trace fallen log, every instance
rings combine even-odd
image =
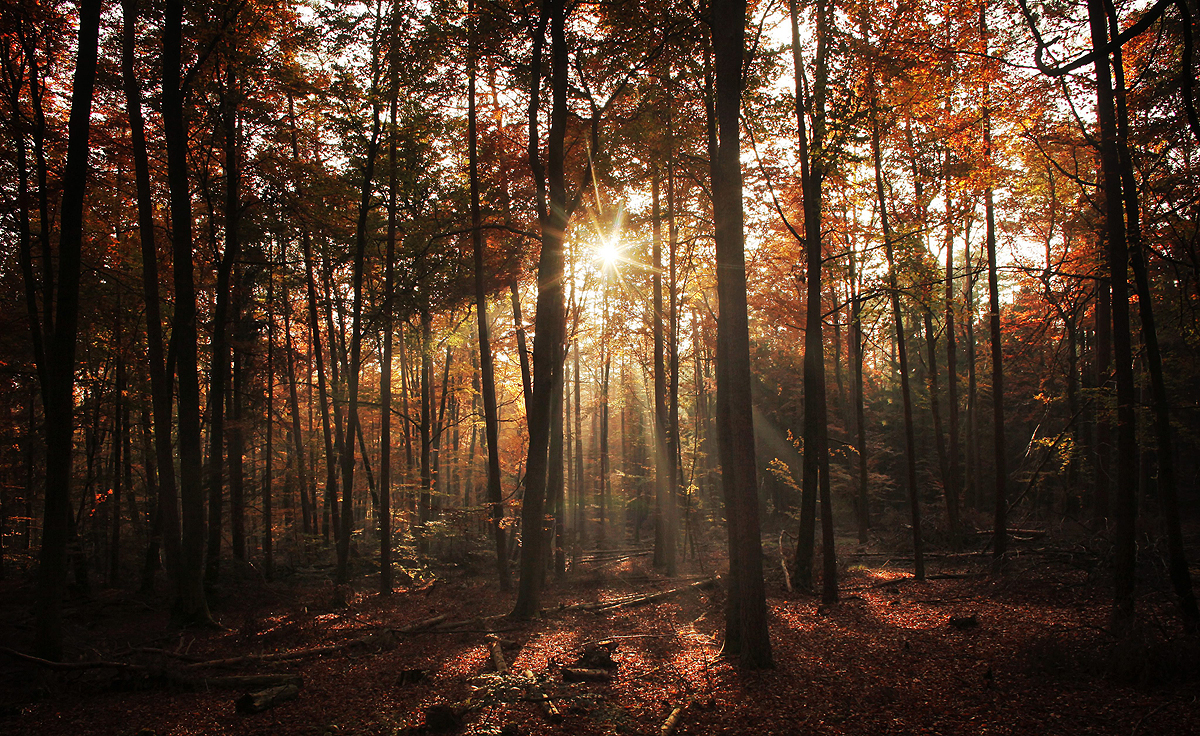
[[[672,709],[669,715],[660,728],[660,736],[672,736],[678,725],[682,717],[683,712],[690,703],[690,699],[687,699]]]
[[[508,673],[508,665],[505,659],[499,637],[493,634],[489,634],[486,639],[490,653],[492,663],[498,673],[502,675]]]
[[[562,679],[567,682],[610,682],[613,678],[612,674],[608,671],[603,669],[589,668],[563,668],[561,671]]]
[[[428,619],[423,620],[395,630],[394,633],[403,634],[415,633],[442,623],[449,618],[449,614],[442,614]]]
[[[238,712],[245,714],[259,713],[269,709],[281,703],[298,698],[300,688],[294,682],[253,692],[247,693],[236,701],[236,708]]]

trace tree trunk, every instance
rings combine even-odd
[[[730,571],[727,596],[725,652],[739,655],[744,665],[757,669],[773,665],[768,631],[762,563],[752,409],[739,133],[746,10],[745,0],[715,0],[712,6],[712,36],[715,72],[715,114],[718,142],[712,166],[713,201],[718,285],[718,408],[719,441],[729,540]]]
[[[947,518],[952,547],[958,548],[960,527],[959,511],[961,476],[959,453],[959,421],[957,360],[954,309],[954,268],[952,218],[952,204],[949,175],[947,174],[944,191],[946,212],[945,239],[946,257],[945,282],[945,324],[948,392],[948,471],[945,491],[947,506]],[[947,170],[949,162],[949,153],[947,153]]]
[[[914,556],[914,575],[919,581],[925,578],[923,552],[919,490],[917,486],[916,457],[911,391],[908,365],[906,339],[900,303],[897,267],[895,263],[893,243],[883,179],[877,104],[877,98],[873,97],[871,111],[871,140],[875,174],[876,193],[888,265],[888,282],[900,376],[904,423],[906,482],[911,514]]]
[[[175,296],[174,326],[171,340],[175,343],[178,384],[178,450],[180,474],[179,490],[181,518],[180,572],[172,618],[179,625],[212,624],[203,588],[204,544],[204,492],[202,474],[199,379],[197,365],[196,300],[193,267],[192,211],[187,158],[188,135],[181,86],[182,25],[183,3],[179,0],[167,0],[163,36],[163,120],[170,194],[171,231]],[[170,529],[168,520],[163,529]]]
[[[860,544],[867,544],[870,525],[869,502],[869,482],[867,458],[863,374],[863,351],[862,296],[856,273],[856,256],[852,243],[849,248],[848,261],[849,266],[848,283],[851,296],[850,333],[849,339],[851,355],[849,360],[853,371],[853,394],[856,437],[857,476],[858,537]]]
[[[264,575],[268,581],[273,579],[274,561],[273,529],[274,523],[273,504],[274,400],[275,385],[274,364],[274,339],[275,323],[273,314],[274,278],[272,270],[268,267],[266,272],[267,280],[267,292],[266,313],[267,317],[266,354],[266,387],[264,469],[262,492],[262,548]]]
[[[992,157],[989,87],[985,81],[984,92],[983,128],[985,165],[989,168],[987,184],[984,191],[986,242],[988,265],[989,320],[992,368],[994,483],[993,571],[1002,570],[1007,544],[1007,475],[1004,421],[1003,357],[1000,318],[993,191],[991,179]],[[988,42],[988,30],[986,22],[987,3],[983,2],[980,12],[980,28],[985,48]]]
[[[1099,124],[1100,154],[1105,206],[1107,245],[1110,273],[1112,333],[1117,399],[1117,478],[1114,532],[1114,601],[1112,617],[1113,628],[1120,634],[1125,634],[1133,624],[1135,609],[1136,568],[1137,458],[1135,399],[1128,293],[1128,242],[1123,210],[1118,134],[1112,81],[1107,52],[1095,56],[1094,65],[1097,83],[1097,120]],[[1092,47],[1099,50],[1107,45],[1107,32],[1104,6],[1102,0],[1089,0],[1088,5]]]
[[[530,618],[539,615],[542,585],[544,526],[544,509],[554,388],[557,374],[562,371],[559,349],[565,338],[565,313],[562,282],[564,270],[563,242],[572,207],[568,204],[565,181],[565,131],[568,113],[567,104],[568,51],[565,27],[567,9],[564,0],[551,0],[542,5],[539,31],[548,23],[551,34],[551,75],[552,111],[548,143],[547,176],[549,187],[549,206],[540,218],[542,246],[538,271],[538,291],[533,362],[533,390],[528,410],[529,448],[526,466],[526,485],[522,513],[521,571],[517,597],[512,615],[517,618]],[[530,162],[536,173],[541,168],[537,153],[536,120],[531,120]],[[540,45],[538,41],[533,72],[535,89],[540,86]]]
[[[313,510],[308,491],[308,478],[305,460],[305,444],[302,433],[294,355],[290,318],[291,304],[285,280],[282,287],[281,297],[284,319],[285,346],[293,442],[300,494],[302,520],[301,527],[305,535],[315,532],[311,525]]]
[[[668,522],[669,516],[668,505],[675,503],[669,466],[671,462],[666,387],[666,373],[663,331],[663,315],[660,194],[659,170],[655,163],[652,176],[652,245],[651,268],[653,276],[653,295],[652,328],[654,359],[653,367],[655,414],[654,446],[655,474],[655,547],[654,562],[656,566],[667,568],[669,575],[674,575],[676,552],[675,536]]]
[[[355,457],[354,446],[355,435],[360,433],[359,400],[363,311],[363,290],[368,222],[376,161],[381,131],[381,117],[379,99],[379,85],[382,65],[380,55],[382,19],[378,5],[370,50],[372,75],[369,96],[371,103],[371,131],[366,150],[356,227],[352,277],[353,289],[352,322],[347,375],[348,403],[344,438],[340,460],[342,475],[341,532],[337,540],[337,564],[336,579],[339,584],[349,583],[349,561],[350,539],[354,524],[353,490]]]
[[[217,273],[212,328],[210,385],[207,399],[209,411],[208,541],[205,578],[211,582],[218,578],[221,541],[225,446],[225,423],[224,418],[227,385],[230,369],[230,353],[228,337],[229,305],[231,298],[231,276],[240,251],[239,223],[240,213],[240,173],[238,155],[236,85],[232,63],[226,61],[226,88],[222,90],[222,123],[225,151],[225,242]]]
[[[1138,300],[1142,334],[1150,383],[1158,466],[1158,487],[1168,539],[1168,571],[1180,608],[1185,627],[1194,632],[1200,624],[1200,616],[1185,552],[1181,526],[1169,404],[1153,307],[1153,300],[1141,234],[1137,189],[1128,137],[1128,118],[1121,49],[1118,45],[1113,52],[1113,69],[1117,118],[1116,134],[1130,257]],[[1120,32],[1114,8],[1107,8],[1110,34],[1115,41]]]
[[[499,452],[499,423],[494,362],[491,345],[488,314],[482,218],[480,207],[476,94],[478,40],[473,0],[468,11],[472,19],[469,64],[468,128],[472,231],[479,359],[487,452],[487,499],[495,552],[497,579],[501,590],[509,590],[511,586],[506,554],[507,547]],[[515,315],[519,313],[519,304],[514,281],[512,295]],[[525,377],[527,358],[521,345],[521,357]],[[523,332],[518,324],[519,338],[523,343]]]
[[[116,308],[117,315],[114,326],[114,348],[116,366],[115,371],[113,457],[113,491],[111,499],[111,529],[109,571],[109,585],[115,587],[119,584],[121,528],[121,502],[124,489],[122,472],[124,440],[129,430],[125,420],[124,410],[126,385],[126,368],[121,346],[122,326],[120,297],[118,292]]]
[[[829,485],[828,418],[823,333],[822,293],[821,188],[826,164],[824,160],[827,9],[824,0],[818,0],[816,7],[817,48],[811,109],[802,88],[803,73],[800,56],[797,7],[794,0],[789,0],[789,13],[791,17],[794,67],[796,74],[795,107],[802,173],[806,264],[806,311],[804,377],[804,424],[803,493],[801,528],[797,551],[797,580],[806,588],[812,588],[813,538],[815,534],[815,504],[819,494],[821,502],[823,549],[823,599],[826,603],[837,601],[836,556]],[[811,147],[805,121],[806,112],[811,113],[812,129]]]

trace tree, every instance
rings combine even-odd
[[[713,214],[717,257],[718,325],[717,354],[718,377],[717,422],[729,541],[730,572],[727,589],[725,653],[740,656],[742,663],[753,668],[772,667],[771,646],[767,627],[758,508],[750,372],[740,153],[740,116],[746,9],[745,0],[715,0],[712,5],[711,27],[715,78],[715,112],[718,143],[712,166]]]
[[[501,589],[506,590],[511,586],[508,568],[506,533],[503,523],[504,512],[499,450],[499,420],[496,393],[496,382],[488,315],[486,279],[484,268],[484,239],[480,206],[476,90],[478,51],[478,23],[473,0],[468,5],[470,44],[468,64],[468,123],[472,240],[479,356],[487,454],[487,495],[495,549],[498,581]],[[513,291],[514,305],[518,304],[515,290]]]
[[[101,0],[84,0],[80,7],[76,62],[72,90],[59,245],[58,292],[52,328],[45,352],[45,366],[41,369],[43,401],[46,419],[45,441],[47,466],[44,505],[43,539],[39,562],[35,648],[41,657],[59,661],[63,655],[63,643],[61,606],[66,574],[66,555],[73,447],[75,362],[80,296],[85,195],[88,173],[90,121],[96,73]],[[47,295],[45,322],[50,325],[50,301]]]
[[[204,502],[202,476],[199,379],[197,361],[196,297],[193,268],[192,211],[187,158],[187,132],[181,71],[183,42],[182,27],[183,3],[179,0],[167,0],[163,33],[163,121],[167,155],[175,300],[173,335],[176,342],[176,360],[178,384],[178,414],[177,437],[180,474],[181,539],[178,584],[171,618],[183,625],[212,624],[203,587],[204,545]]]

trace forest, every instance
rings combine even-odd
[[[0,0],[0,732],[15,734],[681,734],[1180,734],[1200,732],[1200,616],[1192,580],[1200,564],[1200,262],[1200,119],[1195,98],[1200,1],[1182,0]]]

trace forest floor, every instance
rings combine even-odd
[[[1136,644],[1116,643],[1105,630],[1110,599],[1103,569],[1066,553],[1025,550],[1001,579],[987,576],[985,558],[932,555],[927,582],[913,581],[906,561],[846,545],[839,604],[823,605],[811,595],[787,592],[777,553],[768,555],[768,590],[775,669],[748,672],[721,655],[724,593],[721,583],[704,583],[723,563],[715,552],[688,560],[674,580],[654,572],[649,555],[606,554],[582,563],[564,581],[547,583],[543,619],[521,623],[502,618],[513,598],[499,591],[486,562],[430,565],[388,598],[374,592],[377,576],[363,574],[350,588],[333,588],[322,565],[303,568],[266,585],[252,568],[223,568],[224,582],[213,591],[214,613],[223,628],[211,631],[170,631],[163,600],[107,589],[67,609],[69,651],[75,659],[134,664],[134,670],[97,667],[59,672],[0,656],[0,734],[151,736],[195,734],[279,734],[313,736],[420,734],[659,734],[675,712],[674,734],[1078,734],[1164,735],[1200,733],[1199,647],[1176,632],[1176,617],[1164,592],[1150,591],[1139,602],[1146,629]],[[166,670],[209,676],[294,672],[304,680],[298,696],[259,713],[241,714],[234,704],[244,690],[182,685],[161,675]],[[0,644],[29,652],[31,583],[9,580],[0,585]],[[497,637],[509,674],[496,674],[489,634]],[[283,656],[217,665],[210,660],[262,654]],[[675,590],[640,606],[628,596]],[[606,681],[566,682],[573,675]]]

